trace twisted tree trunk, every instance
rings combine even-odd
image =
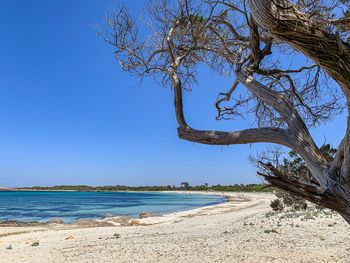
[[[252,15],[255,21],[259,26],[268,31],[277,38],[291,45],[296,49],[302,52],[325,70],[341,87],[346,97],[348,103],[347,107],[349,111],[350,91],[350,46],[342,41],[340,37],[329,32],[317,25],[306,15],[300,12],[296,7],[286,0],[275,1],[269,0],[249,0]],[[350,222],[350,118],[348,118],[348,126],[345,136],[340,146],[333,163],[325,163],[324,169],[317,169],[320,165],[315,157],[318,154],[304,147],[293,147],[293,149],[303,157],[313,177],[318,179],[319,185],[308,185],[281,175],[279,172],[270,165],[265,166],[272,172],[267,175],[262,175],[273,185],[300,195],[310,201],[324,206],[340,213],[349,224]],[[295,124],[289,122],[289,126]]]

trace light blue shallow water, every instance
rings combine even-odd
[[[141,211],[148,211],[162,214],[188,210],[199,207],[217,204],[226,200],[222,197],[211,195],[164,193],[116,192],[48,192],[40,191],[36,192],[16,191],[0,191],[0,221],[9,220],[16,220],[22,222],[36,221],[45,222],[52,218],[62,218],[66,223],[70,223],[78,219],[89,218],[100,218],[106,214],[119,215],[130,215],[136,218]]]

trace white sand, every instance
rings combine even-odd
[[[264,262],[318,262],[350,262],[350,240],[349,233],[350,227],[337,215],[331,214],[315,220],[301,220],[305,217],[279,219],[279,216],[266,217],[265,214],[271,210],[269,204],[273,194],[255,193],[236,194],[228,194],[234,197],[233,201],[215,206],[177,213],[163,217],[143,219],[139,222],[146,225],[119,227],[105,227],[83,228],[61,225],[46,227],[16,227],[0,228],[0,263],[17,262],[21,263],[62,262],[68,263],[75,262],[111,262],[115,263],[124,262],[211,262],[241,262],[245,263]],[[39,246],[30,246],[38,240]],[[120,238],[113,237],[115,233],[120,234]],[[10,244],[13,249],[6,249]]]

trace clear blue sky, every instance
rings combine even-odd
[[[179,140],[176,133],[177,126],[173,112],[171,90],[160,87],[151,80],[145,81],[141,87],[136,87],[137,80],[120,71],[113,57],[111,49],[97,37],[93,25],[101,23],[105,13],[118,3],[110,0],[64,0],[58,1],[36,0],[4,0],[1,5],[0,16],[0,186],[21,186],[71,184],[112,185],[121,184],[134,185],[179,184],[183,179],[193,184],[226,184],[260,182],[247,158],[249,154],[253,154],[262,146],[241,145],[226,147],[216,147],[195,144]],[[198,86],[190,96],[186,96],[186,111],[191,125],[197,128],[212,128],[232,130],[251,126],[251,122],[216,122],[214,104],[216,94],[212,88],[226,89],[230,84],[230,80],[221,80],[204,71]],[[330,125],[314,132],[319,143],[323,143],[326,137],[328,142],[337,145],[345,128],[345,117],[340,117]],[[127,5],[137,14],[142,6],[140,0],[127,0]]]

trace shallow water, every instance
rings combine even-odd
[[[211,195],[189,194],[165,193],[125,192],[53,192],[37,191],[33,192],[27,191],[0,191],[0,221],[9,220],[16,220],[22,222],[36,221],[45,222],[52,218],[62,218],[66,223],[70,223],[78,219],[89,218],[100,218],[106,214],[119,215],[129,215],[136,218],[141,211],[148,211],[162,214],[188,210],[199,207],[221,203],[226,200],[222,197]]]

